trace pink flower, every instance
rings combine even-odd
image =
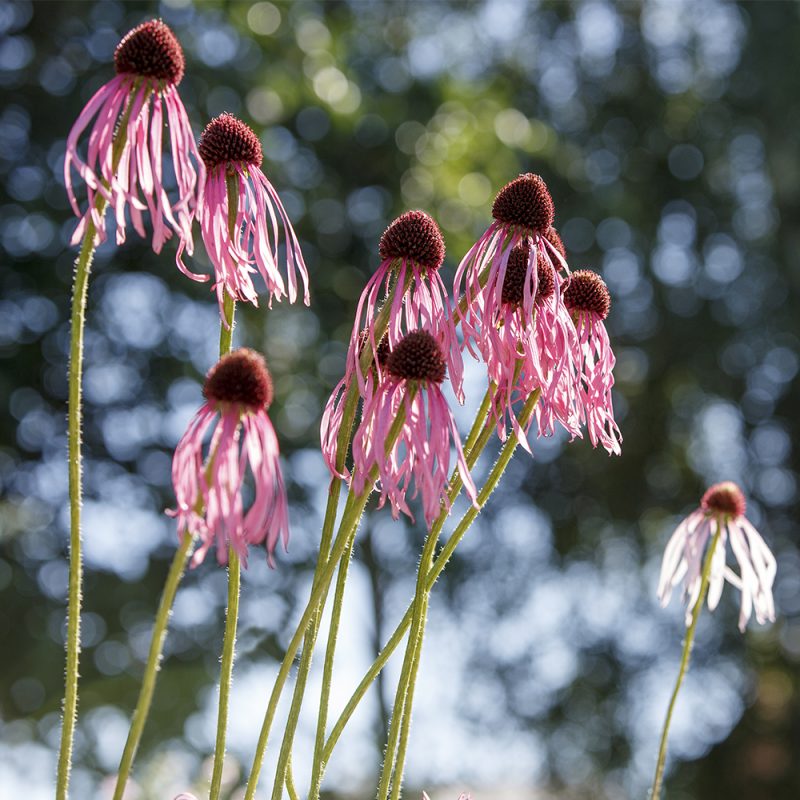
[[[559,421],[573,436],[580,436],[576,412],[577,388],[573,379],[577,340],[573,324],[564,305],[558,276],[552,264],[539,250],[533,251],[532,240],[526,237],[509,254],[502,288],[501,303],[496,309],[494,323],[471,331],[487,366],[490,383],[494,386],[493,407],[501,440],[506,439],[506,419],[510,418],[511,426],[521,445],[530,452],[527,435],[530,426],[536,418],[540,435],[553,435],[555,421]],[[541,393],[535,413],[523,430],[520,426],[513,408],[516,402],[526,400],[537,388]],[[534,314],[528,318],[524,311],[526,280],[534,285]],[[528,271],[531,257],[536,258],[536,270]]]
[[[437,224],[427,213],[418,210],[407,212],[394,220],[381,237],[379,251],[382,261],[375,273],[368,282],[359,301],[347,356],[345,376],[332,393],[323,415],[321,430],[322,449],[326,462],[333,473],[346,479],[348,473],[339,474],[336,468],[337,441],[342,421],[344,399],[353,380],[357,380],[361,399],[365,401],[373,394],[373,383],[383,371],[383,359],[378,356],[380,348],[393,349],[408,332],[421,328],[429,331],[441,342],[446,358],[446,363],[457,398],[463,403],[463,362],[447,291],[439,274],[445,253],[445,244]],[[388,301],[393,286],[401,287],[392,298],[388,328],[380,340],[376,339],[375,326],[379,306]],[[360,364],[361,354],[366,346],[372,352],[373,366],[365,375]]]
[[[503,295],[509,258],[514,248],[526,242],[528,258],[524,270],[515,281],[521,289],[518,306],[525,320],[533,319],[537,293],[539,260],[549,267],[554,280],[559,270],[568,271],[560,239],[552,228],[554,217],[554,205],[546,184],[540,176],[528,173],[512,181],[500,190],[493,203],[492,214],[495,220],[463,258],[457,270],[454,286],[454,296],[465,294],[466,307],[460,321],[468,342],[485,347],[489,331],[503,316]]]
[[[609,453],[620,454],[622,437],[614,418],[611,390],[614,384],[613,370],[615,359],[603,320],[607,317],[610,310],[611,298],[606,285],[599,275],[589,270],[580,270],[572,273],[564,291],[564,304],[571,314],[578,336],[579,352],[577,364],[578,411],[581,424],[586,424],[592,444],[596,447],[599,442]]]
[[[67,142],[64,166],[65,185],[73,211],[81,219],[72,238],[72,245],[81,241],[91,218],[96,230],[95,245],[106,240],[105,218],[96,207],[101,197],[108,201],[116,220],[116,244],[123,244],[126,234],[126,208],[137,233],[144,237],[143,212],[148,211],[153,225],[152,247],[157,254],[174,230],[192,252],[191,221],[202,187],[203,169],[187,115],[177,91],[184,72],[184,55],[171,29],[159,20],[150,20],[131,30],[117,46],[114,58],[117,75],[97,91],[84,108],[71,130]],[[172,165],[177,186],[178,200],[171,204],[165,190],[162,157],[165,114],[169,132]],[[72,181],[72,169],[77,171],[87,188],[88,210],[80,211]],[[78,140],[93,119],[85,162],[78,152]],[[124,143],[115,154],[114,140],[118,130],[125,130]]]
[[[262,356],[250,349],[239,349],[223,357],[208,373],[204,388],[206,402],[196,414],[178,445],[173,459],[172,476],[178,509],[169,513],[177,517],[179,533],[186,531],[200,538],[201,544],[192,559],[193,566],[203,561],[209,548],[215,543],[219,564],[227,563],[229,544],[246,564],[248,545],[266,542],[269,563],[273,565],[273,553],[279,538],[288,543],[288,516],[286,495],[280,467],[278,442],[267,412],[273,396],[272,381]],[[245,513],[242,493],[248,466],[254,486],[252,503]],[[208,447],[203,447],[206,435],[213,422],[214,426]]]
[[[495,386],[493,407],[500,437],[505,440],[506,419],[510,421],[519,442],[528,450],[527,431],[520,428],[513,406],[538,389],[541,395],[535,414],[540,434],[552,434],[556,419],[574,436],[579,435],[576,420],[574,390],[567,379],[573,370],[571,360],[575,352],[575,331],[563,306],[560,272],[569,273],[563,243],[553,226],[555,204],[541,176],[529,173],[520,176],[503,187],[495,198],[492,209],[494,221],[461,261],[456,274],[454,293],[460,295],[463,289],[465,302],[461,322],[467,349],[487,364],[489,379]]]
[[[686,625],[691,624],[693,608],[698,599],[701,588],[704,553],[707,544],[717,531],[721,531],[719,541],[713,554],[708,595],[708,608],[713,611],[719,603],[725,579],[741,591],[740,630],[744,631],[753,610],[759,623],[775,620],[775,614],[772,588],[776,572],[776,561],[760,534],[745,517],[746,503],[741,489],[733,482],[727,481],[711,486],[705,493],[698,508],[683,520],[668,542],[664,555],[658,589],[658,595],[662,605],[666,606],[676,585],[683,583],[683,596],[687,599]],[[736,575],[726,564],[726,543],[728,539],[739,566],[740,575]]]
[[[446,365],[441,343],[430,332],[418,330],[405,335],[387,354],[385,366],[374,390],[365,401],[360,424],[353,439],[354,476],[353,487],[357,495],[364,491],[368,474],[373,467],[378,468],[380,507],[389,499],[395,519],[402,512],[414,519],[406,501],[406,495],[413,477],[415,486],[414,497],[421,491],[425,519],[429,528],[447,502],[447,494],[451,445],[456,449],[458,468],[468,496],[477,504],[477,492],[467,466],[454,420],[440,387],[446,376]],[[405,415],[399,434],[387,454],[386,446],[392,424],[401,412]]]
[[[226,293],[236,300],[258,304],[258,294],[251,277],[258,272],[266,285],[270,305],[286,296],[293,303],[298,295],[297,272],[302,279],[304,302],[309,305],[308,274],[299,242],[277,193],[260,168],[263,160],[261,143],[253,131],[231,114],[222,114],[211,121],[201,135],[199,151],[207,170],[204,198],[197,211],[204,243],[215,270],[215,288],[221,311]],[[282,228],[286,247],[286,278],[280,273],[278,248],[279,228]],[[178,267],[190,278],[201,281],[207,280],[207,276],[197,275],[187,270],[182,260],[183,246],[182,242],[177,255]]]

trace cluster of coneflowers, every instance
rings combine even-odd
[[[437,223],[422,210],[409,211],[392,222],[379,241],[380,264],[359,299],[343,376],[324,409],[321,428],[322,454],[332,474],[312,592],[288,646],[267,706],[244,798],[254,797],[276,709],[297,654],[301,653],[272,792],[273,800],[296,793],[291,758],[294,736],[329,587],[337,573],[308,796],[318,798],[325,766],[354,709],[405,635],[406,645],[378,791],[379,800],[399,798],[429,597],[434,582],[498,482],[517,445],[530,451],[530,432],[547,437],[561,427],[571,439],[584,437],[614,455],[622,451],[612,403],[614,357],[604,324],[612,303],[605,282],[591,270],[571,271],[554,222],[554,204],[543,178],[528,172],[501,188],[491,208],[493,221],[460,261],[451,293],[440,275],[446,248]],[[213,547],[218,562],[229,566],[229,591],[222,659],[217,733],[210,799],[220,795],[238,611],[240,570],[252,545],[264,545],[271,564],[278,541],[288,544],[289,518],[277,437],[267,413],[273,397],[272,380],[263,357],[249,348],[231,349],[236,302],[257,303],[265,289],[269,302],[309,300],[308,274],[297,238],[278,195],[262,171],[262,145],[253,131],[229,113],[209,121],[197,145],[177,90],[185,68],[182,50],[170,28],[155,19],[136,27],[122,39],[115,53],[116,76],[93,95],[69,134],[65,167],[66,188],[79,221],[73,243],[81,242],[73,304],[69,418],[71,531],[67,680],[57,796],[66,799],[76,714],[81,577],[80,536],[80,446],[82,343],[87,284],[94,248],[106,238],[107,210],[113,211],[117,244],[124,243],[127,217],[142,237],[149,216],[155,253],[175,234],[177,267],[196,282],[210,279],[187,268],[183,256],[192,254],[195,221],[215,272],[212,287],[220,308],[220,361],[207,372],[203,403],[175,450],[172,472],[179,543],[161,598],[140,693],[120,765],[114,799],[122,798],[150,707],[172,603],[186,563],[199,564]],[[359,521],[373,489],[396,517],[420,504],[429,534],[418,567],[415,596],[404,618],[332,727],[327,725],[328,703],[347,569]],[[742,626],[754,606],[759,622],[775,617],[770,593],[776,565],[762,539],[744,518],[744,501],[737,487],[727,484],[709,490],[700,508],[680,527],[667,549],[659,594],[665,602],[672,587],[682,582],[688,591],[691,635],[705,594],[713,609],[726,578],[742,591]],[[456,400],[463,404],[463,350],[486,365],[488,389],[463,444],[442,386],[449,379]],[[502,443],[500,455],[479,490],[471,472],[495,432]],[[462,488],[471,504],[439,553],[437,539]],[[729,538],[742,573],[737,577],[725,564],[725,540]],[[88,193],[83,211],[72,182],[76,171]],[[172,198],[165,188],[165,163],[171,164],[176,189]],[[348,488],[344,510],[338,515],[342,484]],[[84,157],[78,143],[89,128]],[[164,160],[165,129],[171,158]]]

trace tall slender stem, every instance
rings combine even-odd
[[[317,614],[322,600],[327,591],[338,563],[354,536],[378,474],[378,467],[372,467],[362,495],[356,497],[350,489],[336,539],[332,546],[328,560],[320,574],[318,583],[312,587],[311,595],[287,649],[274,684],[260,732],[252,765],[245,792],[245,800],[254,799],[272,724],[280,697],[293,663],[295,655],[306,632]],[[397,416],[392,422],[386,442],[387,451],[392,447],[405,421],[405,406],[401,406]],[[286,766],[290,753],[290,747],[287,751],[282,750],[276,770],[276,780],[282,785],[285,779]],[[291,743],[297,721],[296,717],[286,722]]]
[[[286,787],[290,800],[300,800],[295,784],[294,779],[291,755],[290,753],[287,763],[286,776]]]
[[[651,800],[659,800],[661,794],[666,758],[669,731],[674,710],[679,692],[687,672],[694,641],[695,633],[709,585],[713,556],[719,541],[722,529],[722,522],[717,519],[717,528],[707,552],[702,573],[700,591],[692,610],[692,620],[686,634],[678,675],[671,697],[661,736],[655,774],[651,794]]]
[[[304,695],[319,627],[320,620],[318,616],[306,632],[289,714],[289,723],[285,729],[278,762],[288,764],[297,720]],[[319,555],[312,583],[312,590],[319,579],[322,569],[327,563],[341,489],[341,479],[335,475],[331,481],[323,526]],[[339,473],[343,473],[359,400],[357,381],[353,380],[346,390],[342,422],[337,439],[336,468]],[[388,326],[393,299],[399,286],[394,282],[383,305],[376,318],[374,326],[375,336],[378,341],[382,338]],[[360,368],[366,373],[372,367],[373,357],[371,349],[366,347],[360,355]],[[273,796],[278,796],[282,790],[283,782],[278,775],[273,788]],[[337,615],[333,621],[332,634],[335,642],[338,619]],[[412,279],[408,277],[401,291],[406,292]],[[327,591],[322,596],[321,609],[325,606]],[[340,576],[346,580],[347,570],[340,570]],[[346,557],[349,564],[350,555],[348,550]]]
[[[225,754],[229,701],[231,689],[237,629],[241,576],[240,560],[233,547],[228,547],[228,589],[226,617],[221,664],[216,740],[209,800],[217,800],[220,794]],[[231,352],[233,335],[236,303],[235,298],[223,288],[223,298],[222,319],[220,324],[219,347],[220,358]],[[226,183],[228,206],[228,235],[234,241],[237,236],[236,220],[238,213],[239,178],[237,174],[226,175]]]
[[[180,546],[176,550],[165,583],[156,616],[139,696],[120,763],[114,792],[112,800],[122,800],[149,712],[162,656],[164,642],[172,607],[194,539],[189,533],[184,533]]]
[[[430,590],[447,564],[454,551],[497,486],[514,453],[518,443],[515,436],[509,436],[502,448],[499,456],[478,496],[478,509],[471,505],[440,552],[427,576],[426,587]],[[323,762],[327,764],[347,723],[372,684],[402,640],[412,621],[413,607],[412,603],[390,638],[361,681],[336,722],[327,740],[323,754]],[[540,394],[538,390],[529,396],[518,418],[520,425],[524,427],[532,414]],[[476,461],[481,448],[479,440],[473,451]],[[467,454],[468,464],[471,456]]]
[[[229,547],[228,584],[227,606],[221,665],[216,741],[210,792],[210,800],[218,800],[220,794],[225,752],[229,702],[235,652],[240,586],[240,561],[233,547]]]
[[[340,562],[333,602],[329,632],[324,661],[322,683],[318,713],[309,797],[316,797],[320,787],[323,769],[322,757],[324,745],[328,711],[332,680],[335,652],[347,578],[352,552],[352,546],[345,551]]]
[[[82,384],[84,329],[89,280],[95,249],[96,228],[93,218],[89,213],[81,248],[76,259],[71,311],[71,331],[68,387],[68,471],[70,510],[69,588],[68,595],[65,690],[62,727],[57,770],[56,800],[67,800],[75,728],[77,716],[80,639],[80,619],[82,596],[81,511],[82,504]],[[127,130],[134,100],[141,82],[138,78],[133,82],[126,106],[112,142],[112,173],[116,174],[127,140]],[[94,205],[98,218],[102,218],[107,206],[107,201],[102,193],[97,193]],[[150,89],[145,89],[143,104],[147,101]],[[109,184],[102,179],[103,190],[108,191]]]
[[[449,513],[449,505],[444,507],[429,532],[419,564],[413,606],[411,629],[396,692],[379,790],[378,798],[385,797],[391,781],[393,798],[399,797],[403,768],[409,733],[414,688],[420,660],[430,591],[426,587],[426,577],[432,565],[434,553],[439,536]],[[492,423],[488,414],[494,387],[490,386],[477,412],[464,446],[469,468],[473,467],[491,435]],[[464,484],[457,468],[450,479],[449,492],[450,505],[455,500]]]
[[[70,512],[70,547],[68,617],[66,649],[66,675],[63,720],[57,774],[56,800],[66,800],[77,711],[78,689],[78,669],[80,646],[80,618],[82,595],[81,515],[82,497],[82,474],[81,441],[82,413],[81,402],[85,313],[89,278],[94,252],[95,225],[90,218],[76,264],[72,303],[69,378],[68,444]]]
[[[377,795],[379,799],[389,796],[389,787],[394,775],[392,796],[398,791],[402,778],[402,767],[396,759],[399,751],[399,739],[404,719],[410,716],[411,710],[409,701],[414,692],[411,682],[416,654],[422,643],[426,613],[426,576],[432,564],[432,560],[439,533],[432,530],[428,535],[419,564],[414,598],[412,602],[412,618],[406,650],[396,692],[383,767]]]

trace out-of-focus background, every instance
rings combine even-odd
[[[701,620],[694,659],[673,726],[668,784],[670,799],[788,800],[800,795],[800,563],[797,508],[800,239],[800,13],[796,3],[651,0],[642,4],[519,2],[101,2],[7,2],[0,6],[0,243],[2,247],[0,475],[0,795],[50,798],[60,717],[67,562],[66,365],[73,220],[61,178],[65,138],[84,103],[113,73],[113,48],[128,28],[161,15],[184,45],[188,66],[180,91],[198,135],[208,118],[225,110],[243,117],[263,139],[266,172],[280,193],[301,238],[312,277],[313,305],[243,311],[236,341],[265,351],[277,382],[274,410],[292,502],[290,550],[271,571],[257,552],[245,576],[226,791],[238,798],[281,650],[308,591],[327,477],[318,448],[319,411],[339,376],[357,296],[377,263],[377,240],[390,219],[409,208],[425,208],[440,222],[448,246],[445,279],[488,222],[493,193],[520,172],[537,171],[550,185],[571,265],[601,270],[614,298],[608,328],[618,357],[615,403],[625,440],[621,459],[562,438],[534,442],[534,459],[520,454],[434,593],[405,790],[413,798],[425,787],[437,797],[616,798],[644,798],[683,639],[682,607],[659,608],[654,596],[661,551],[673,528],[712,480],[736,479],[748,494],[748,515],[777,553],[776,624],[737,632],[738,593],[727,586],[719,609]],[[175,542],[169,470],[172,450],[200,399],[201,378],[215,360],[218,316],[209,287],[188,282],[176,271],[172,241],[159,258],[132,232],[125,246],[100,248],[90,289],[86,357],[86,580],[80,718],[72,796],[107,798],[135,698],[155,607]],[[166,655],[130,798],[161,800],[204,784],[212,748],[226,576],[211,558],[185,577],[176,604]],[[358,537],[333,705],[341,706],[409,601],[423,531],[372,512]],[[325,788],[332,795],[372,797],[397,667],[367,701],[331,763]],[[469,403],[458,419],[466,427],[485,383],[479,365],[468,368]],[[305,786],[312,707],[299,737],[294,771]]]

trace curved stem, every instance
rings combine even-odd
[[[717,528],[706,555],[702,573],[700,591],[692,611],[692,620],[686,635],[677,679],[671,697],[661,736],[654,780],[651,793],[651,800],[659,800],[661,793],[667,750],[668,736],[672,718],[678,695],[688,668],[696,630],[709,584],[713,558],[722,530],[722,524],[717,520]]]
[[[287,762],[286,779],[286,785],[287,791],[291,800],[300,800],[294,781],[292,763],[291,754],[290,754]]]
[[[121,759],[112,800],[122,800],[135,756],[139,745],[151,704],[173,602],[194,540],[190,534],[185,533],[179,546],[176,550],[166,580],[155,619],[148,656],[138,699],[133,715],[131,725]]]
[[[289,674],[295,655],[306,632],[318,611],[321,602],[327,591],[338,563],[354,536],[378,474],[377,466],[371,470],[363,493],[357,497],[351,491],[348,496],[337,536],[332,546],[328,560],[320,574],[318,583],[312,587],[312,593],[286,651],[270,696],[259,736],[253,761],[245,792],[245,800],[254,799],[272,724],[280,696]],[[391,424],[386,443],[387,451],[392,447],[405,421],[404,404]],[[290,748],[280,755],[276,771],[276,782],[283,785]],[[290,744],[294,734],[287,724],[287,732]]]
[[[229,547],[228,588],[226,619],[222,654],[216,740],[210,794],[210,800],[218,800],[220,793],[225,752],[229,701],[235,652],[240,586],[240,561],[233,547]]]
[[[318,616],[306,632],[291,706],[279,757],[279,772],[281,763],[289,763],[292,743],[310,669],[320,621]],[[344,473],[347,454],[354,426],[359,399],[357,381],[353,380],[347,388],[342,422],[337,440],[336,465],[337,472]],[[316,586],[322,569],[327,563],[340,494],[341,480],[336,474],[331,481],[320,545],[320,551],[312,583],[312,589]],[[380,340],[387,329],[393,300],[398,287],[396,282],[392,285],[387,299],[377,315],[374,326],[376,339]],[[360,356],[362,370],[366,372],[371,368],[373,357],[371,348],[365,348]],[[273,797],[279,797],[282,790],[283,781],[277,775],[273,790]],[[334,641],[338,624],[338,615],[332,622]],[[410,287],[410,276],[402,287],[404,292]],[[325,607],[327,591],[322,594],[321,607]],[[346,579],[347,571],[340,568],[340,576]],[[350,557],[348,549],[346,556],[348,563]]]
[[[408,732],[408,726],[404,726],[404,720],[409,719],[411,713],[410,700],[413,696],[412,675],[416,674],[414,665],[418,651],[421,647],[427,606],[426,577],[431,567],[439,531],[432,529],[426,540],[418,569],[416,588],[412,606],[412,617],[408,641],[395,697],[385,756],[377,796],[380,799],[388,796],[390,783],[392,783],[392,795],[399,794],[399,789],[402,778],[402,767],[399,761],[399,740],[402,727]]]
[[[77,716],[79,655],[80,651],[80,619],[82,595],[81,513],[82,499],[82,457],[81,452],[83,345],[88,285],[95,248],[96,228],[92,215],[88,213],[86,228],[75,267],[71,313],[71,331],[68,388],[68,467],[70,510],[70,553],[64,709],[57,770],[56,800],[67,800],[74,734]],[[133,106],[133,100],[141,84],[138,77],[134,82],[112,143],[112,173],[116,174],[127,140],[127,130]],[[107,200],[98,192],[94,206],[99,218],[106,212]],[[146,88],[143,103],[147,101],[150,89]],[[104,190],[108,191],[109,183],[103,179]]]
[[[471,505],[436,558],[433,566],[426,577],[426,587],[430,590],[447,564],[454,551],[495,489],[514,453],[518,443],[515,436],[509,436],[504,444],[483,488],[478,493],[478,509]],[[413,609],[411,605],[384,647],[367,672],[348,702],[334,726],[327,740],[323,754],[323,762],[327,763],[347,723],[372,684],[402,640],[403,636],[411,625]],[[532,415],[540,394],[537,389],[527,400],[518,418],[521,426],[525,425]],[[477,443],[474,452],[474,457],[477,461],[479,447]]]
[[[352,544],[344,553],[340,562],[332,610],[331,621],[325,655],[321,693],[318,713],[309,797],[316,797],[319,791],[324,767],[322,758],[325,739],[325,733],[331,688],[335,652],[343,604],[344,594],[352,551]]]
[[[463,488],[463,482],[459,470],[455,469],[450,480],[448,497],[451,504],[444,507],[432,527],[425,544],[419,564],[413,606],[411,627],[394,703],[378,797],[385,796],[391,781],[392,789],[391,796],[396,800],[399,795],[409,733],[414,690],[418,673],[425,628],[430,591],[426,586],[426,577],[433,563],[433,557],[440,533],[449,514],[449,508]],[[488,414],[495,385],[490,385],[478,410],[464,445],[468,467],[472,469],[489,440],[493,426]]]
[[[240,561],[233,547],[228,547],[228,588],[226,618],[222,650],[216,738],[210,793],[210,800],[217,800],[220,794],[225,753],[229,703],[232,681],[232,673],[235,656],[235,647],[238,622],[238,612],[241,578],[241,568]],[[223,288],[223,303],[219,339],[219,354],[220,358],[231,352],[236,304],[235,298]],[[236,219],[238,212],[238,175],[226,175],[226,184],[228,204],[228,235],[233,240],[236,235]]]
[[[72,302],[69,375],[68,445],[70,513],[70,546],[68,616],[66,651],[66,674],[63,719],[57,774],[56,800],[66,800],[67,795],[78,700],[78,669],[80,646],[80,619],[82,595],[81,514],[82,496],[82,475],[81,442],[82,410],[81,405],[84,331],[88,284],[95,247],[96,228],[90,217],[76,263]],[[104,210],[106,204],[102,203],[100,213]]]

